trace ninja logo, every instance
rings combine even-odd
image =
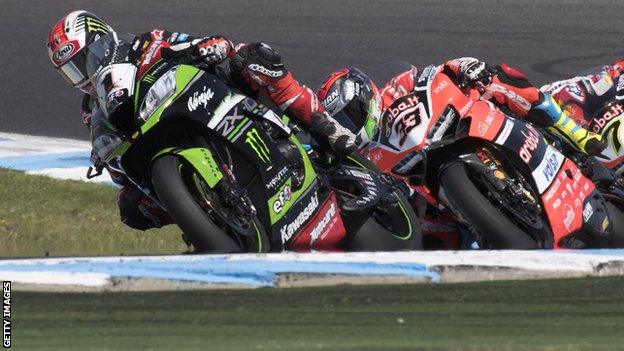
[[[211,89],[208,89],[205,85],[202,92],[195,91],[193,95],[188,99],[187,105],[189,112],[195,111],[200,105],[206,108],[209,101],[213,98],[214,94]]]

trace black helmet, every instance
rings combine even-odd
[[[317,90],[317,94],[322,104],[330,115],[358,136],[357,141],[360,147],[366,145],[373,137],[378,129],[381,112],[381,98],[378,90],[371,78],[359,69],[352,67],[348,67],[336,71],[326,78]]]

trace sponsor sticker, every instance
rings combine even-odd
[[[274,212],[274,213],[278,214],[281,213],[286,204],[291,200],[292,196],[292,194],[291,189],[289,184],[286,184],[280,192],[279,196],[278,197],[273,204],[272,208]]]
[[[206,108],[208,103],[214,96],[214,92],[210,89],[204,86],[202,91],[195,91],[192,96],[188,100],[187,105],[189,112],[195,111],[200,105]]]
[[[583,221],[586,222],[587,222],[592,215],[593,215],[594,211],[593,207],[592,207],[590,202],[587,202],[584,207],[583,212]]]
[[[532,173],[534,179],[538,188],[538,192],[541,194],[547,189],[556,177],[560,168],[564,161],[564,156],[553,148],[548,146],[540,163]]]
[[[565,210],[565,215],[563,221],[564,225],[569,232],[571,230],[571,226],[575,218],[575,214],[573,208],[569,204],[565,204],[564,206]]]
[[[282,243],[286,243],[314,214],[319,205],[318,193],[316,190],[313,195],[310,199],[308,203],[303,209],[297,216],[294,220],[286,224],[280,228],[280,234],[282,241]]]
[[[535,129],[529,124],[527,124],[527,132],[521,130],[521,133],[525,138],[523,143],[519,150],[519,154],[522,159],[525,163],[529,163],[533,157],[533,153],[537,148],[539,144],[539,135]]]
[[[56,63],[61,63],[65,61],[69,58],[70,58],[73,53],[75,49],[75,45],[71,43],[67,43],[61,47],[54,53],[53,57]]]

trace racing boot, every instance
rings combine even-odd
[[[601,135],[591,132],[577,124],[566,112],[563,112],[557,102],[549,94],[541,94],[541,99],[532,108],[530,112],[536,123],[548,129],[578,150],[592,156],[599,155],[606,147]]]

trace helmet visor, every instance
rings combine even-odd
[[[81,89],[88,85],[89,81],[88,82],[87,72],[85,64],[85,56],[84,51],[81,51],[65,63],[57,68],[58,73],[70,84],[75,87]]]

